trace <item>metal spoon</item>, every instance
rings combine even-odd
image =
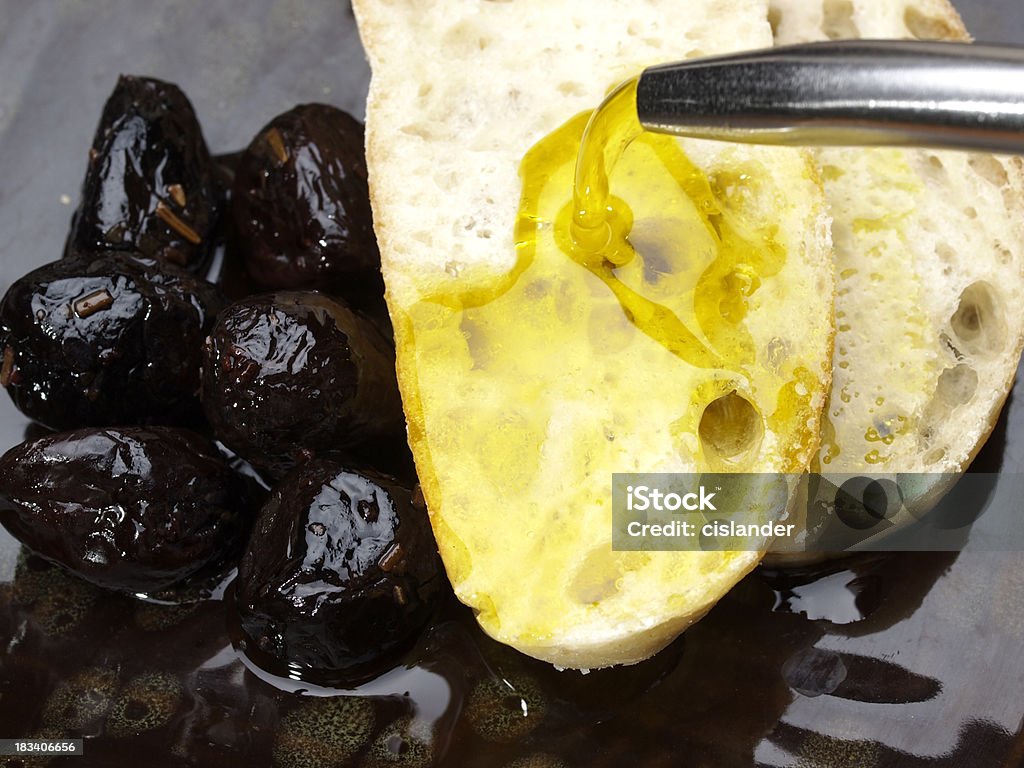
[[[911,145],[1024,154],[1024,48],[939,42],[857,40],[798,45],[656,66],[642,72],[637,89],[637,114],[645,130],[707,139],[782,145]]]

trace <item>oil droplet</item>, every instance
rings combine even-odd
[[[869,427],[866,431],[864,437],[867,442],[881,442],[886,445],[893,444],[897,436],[905,432],[906,424],[906,419],[902,414],[882,420],[876,420],[873,426]]]
[[[864,460],[869,464],[879,464],[888,460],[888,456],[882,456],[878,450],[873,450],[864,455]]]
[[[840,448],[837,442],[836,430],[831,418],[825,416],[822,421],[822,441],[823,453],[821,453],[821,463],[827,465],[840,454]]]

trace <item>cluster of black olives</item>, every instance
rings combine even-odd
[[[178,87],[153,79],[122,76],[104,108],[63,256],[15,281],[0,303],[0,383],[23,413],[53,432],[15,447],[0,458],[0,522],[30,549],[90,581],[112,589],[151,594],[241,559],[235,586],[237,617],[248,649],[286,667],[360,674],[407,646],[428,621],[444,584],[424,508],[410,468],[369,204],[361,124],[335,107],[302,105],[272,120],[238,156],[211,157],[191,104]],[[258,494],[239,476],[238,456],[274,488],[260,510]],[[229,303],[224,291],[234,263],[244,267],[250,289]],[[210,272],[217,248],[229,266]]]

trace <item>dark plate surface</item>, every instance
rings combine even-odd
[[[161,607],[101,592],[19,553],[19,546],[0,529],[0,736],[85,736],[85,758],[53,758],[51,766],[330,766],[374,764],[371,743],[403,753],[387,765],[506,766],[950,766],[1016,766],[1024,763],[1024,554],[979,552],[865,556],[805,573],[755,572],[669,650],[636,668],[591,674],[561,673],[489,643],[461,608],[449,604],[402,666],[358,691],[367,705],[279,689],[245,666],[231,646],[223,601]],[[179,83],[192,99],[214,152],[238,149],[272,116],[302,101],[327,101],[362,116],[368,73],[347,3],[329,0],[231,0],[140,2],[129,0],[42,0],[0,3],[0,292],[29,268],[59,256],[101,106],[120,72],[153,75]],[[1020,381],[977,467],[1018,473],[1024,469],[1024,386]],[[964,18],[979,40],[1024,43],[1024,14],[1016,0],[964,0]],[[0,452],[21,440],[27,423],[3,396],[0,400]]]

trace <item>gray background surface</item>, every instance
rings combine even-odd
[[[962,0],[956,4],[967,27],[979,42],[1010,43],[1024,43],[1024,4],[1019,0]]]

